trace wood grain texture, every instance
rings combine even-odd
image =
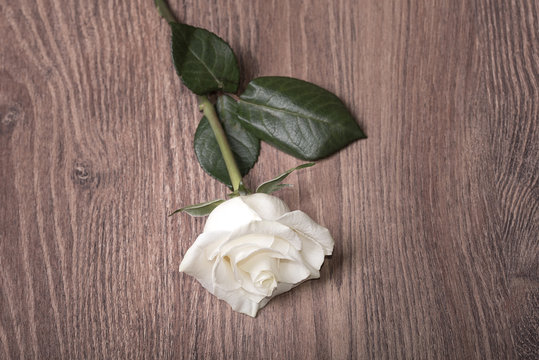
[[[171,65],[168,26],[156,14],[152,1],[108,1],[24,0],[0,3],[0,359],[240,358],[245,359],[437,359],[537,359],[539,355],[539,2],[532,0],[429,1],[327,0],[319,1],[177,0],[170,3],[181,21],[210,29],[226,39],[238,54],[245,80],[262,75],[296,76],[324,87],[343,98],[369,137],[311,168],[290,176],[296,186],[279,194],[294,208],[300,208],[329,228],[336,239],[335,253],[322,268],[321,280],[311,281],[275,299],[254,319],[232,312],[228,306],[206,292],[197,282],[177,271],[181,258],[202,228],[205,220],[165,214],[177,207],[225,195],[225,188],[204,174],[196,162],[191,142],[199,119],[194,98],[180,82]],[[246,180],[255,185],[300,162],[265,145],[258,164]]]

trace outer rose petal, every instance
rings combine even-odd
[[[243,313],[252,317],[255,317],[260,307],[260,303],[267,299],[269,300],[270,298],[259,297],[258,299],[253,299],[251,294],[248,293],[242,289],[232,292],[223,290],[217,287],[216,290],[213,294],[219,298],[226,301],[232,308],[235,311]]]
[[[281,216],[277,221],[288,226],[321,245],[324,250],[324,255],[331,255],[334,247],[334,241],[327,228],[320,225],[313,220],[306,214],[298,209]]]
[[[291,245],[297,249],[301,249],[301,240],[295,230],[277,221],[270,221],[263,220],[259,221],[254,221],[233,231],[230,236],[230,240],[221,244],[220,251],[226,249],[229,243],[242,236],[256,234],[271,235],[288,241]]]
[[[215,208],[210,214],[204,228],[204,232],[223,231],[231,232],[254,221],[261,220],[260,216],[243,201],[241,197],[237,197],[226,201]]]
[[[294,284],[302,282],[308,278],[312,278],[311,275],[318,275],[318,272],[312,274],[310,269],[309,269],[304,265],[298,262],[285,260],[280,262],[279,267],[278,276],[278,280],[283,283],[287,283]]]
[[[323,263],[325,255],[322,246],[318,243],[304,236],[300,236],[303,241],[303,246],[301,254],[302,258],[311,269],[313,279],[319,277],[319,270]]]
[[[244,202],[264,220],[275,220],[290,211],[289,207],[280,199],[274,196],[262,193],[257,193],[247,196],[241,197]]]
[[[195,241],[195,243],[189,248],[180,264],[179,271],[184,272],[196,278],[208,290],[213,293],[213,282],[212,269],[215,263],[210,258],[213,247],[218,246],[218,244],[228,237],[228,234],[225,234],[217,232],[201,233]]]

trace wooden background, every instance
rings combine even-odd
[[[536,0],[418,1],[340,0],[268,1],[208,0],[170,1],[180,21],[210,29],[226,39],[239,57],[245,80],[262,75],[286,75],[305,79],[333,91],[344,100],[369,136],[313,167],[290,176],[296,186],[279,194],[294,208],[301,208],[330,229],[336,240],[335,254],[324,265],[320,280],[309,282],[274,300],[254,319],[235,313],[177,268],[184,254],[205,222],[182,215],[167,219],[166,214],[177,207],[225,195],[225,188],[205,175],[196,162],[191,143],[199,116],[194,98],[180,82],[173,69],[169,49],[169,30],[150,1],[2,0],[0,4],[0,359],[242,358],[305,359],[473,359],[537,358],[539,353],[539,34],[539,4]],[[264,145],[259,163],[245,181],[254,185],[300,162]]]

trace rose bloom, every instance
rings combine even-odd
[[[328,230],[315,222],[301,210],[291,211],[283,201],[276,197],[266,194],[259,193],[250,195],[236,197],[222,203],[213,210],[207,220],[204,230],[186,253],[180,265],[180,270],[196,278],[209,292],[229,303],[234,310],[255,317],[258,310],[266,305],[270,299],[289,290],[303,281],[319,277],[319,270],[324,261],[324,257],[332,253],[334,242]]]

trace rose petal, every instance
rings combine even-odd
[[[258,303],[267,296],[267,291],[262,291],[254,286],[248,273],[240,271],[240,282],[233,273],[231,266],[227,263],[225,259],[217,259],[214,265],[212,273],[213,277],[213,288],[211,291],[214,295],[230,304],[234,309],[252,316],[256,316],[256,311],[251,315]]]
[[[264,220],[275,220],[286,213],[290,211],[287,205],[280,199],[274,196],[262,193],[256,193],[251,195],[241,197],[242,201],[250,207],[254,211]]]
[[[297,283],[302,281],[312,276],[317,275],[312,273],[311,269],[307,268],[306,266],[299,262],[286,260],[279,261],[279,266],[277,278],[279,282],[290,283]]]
[[[215,208],[210,214],[204,228],[204,232],[217,231],[233,231],[238,228],[246,225],[254,221],[261,220],[261,217],[244,202],[239,196],[235,198],[231,199],[224,202]]]
[[[267,297],[263,299],[259,302],[258,307],[259,310],[266,306],[269,301],[275,297],[284,293],[301,284],[301,283],[296,284],[284,283],[280,283],[279,282],[273,293],[271,297]]]
[[[195,277],[203,286],[211,292],[213,292],[212,270],[213,266],[213,262],[209,261],[203,249],[202,249],[196,245],[194,245],[189,248],[180,264],[179,271]]]
[[[255,317],[260,307],[259,304],[265,297],[263,296],[256,297],[242,289],[239,289],[232,292],[221,289],[217,286],[214,295],[223,300],[227,302],[232,308],[235,311],[243,313],[252,317]]]
[[[237,262],[238,257],[230,256],[233,268],[235,269],[235,273],[245,291],[258,295],[270,296],[273,290],[273,287],[262,287],[258,284],[256,279],[260,276],[261,273],[270,273],[274,279],[277,271],[279,258],[278,257],[282,255],[269,249],[258,249],[257,251],[253,252],[247,257]]]
[[[193,245],[195,245],[204,250],[207,256],[208,260],[212,260],[215,256],[216,252],[221,244],[225,243],[228,241],[231,234],[230,232],[213,231],[211,232],[204,232],[198,236]]]
[[[295,284],[280,282],[282,283],[278,283],[278,285],[276,289],[274,291],[271,298],[268,298],[268,301],[277,296],[290,290],[301,283]],[[260,304],[261,304],[267,299],[263,299]],[[262,305],[259,307],[261,308],[266,304]]]
[[[229,259],[227,257],[216,259],[214,264],[212,274],[214,285],[228,291],[232,291],[241,288],[241,284],[236,278]]]
[[[301,254],[302,257],[309,266],[318,271],[322,265],[324,261],[325,253],[324,255],[324,250],[320,244],[314,241],[310,238],[302,235],[299,236],[303,240]]]
[[[232,233],[227,241],[223,242],[215,251],[221,254],[228,254],[237,257],[242,257],[248,256],[251,252],[266,248],[270,248],[274,240],[274,236],[261,233],[249,233],[245,235],[242,234],[238,236],[237,233]],[[235,249],[233,253],[231,251]],[[240,259],[235,261],[242,260]]]
[[[244,246],[239,246],[232,249],[227,253],[233,260],[236,264],[240,264],[254,256],[263,256],[269,259],[294,259],[288,255],[274,250],[270,248],[256,248],[256,245],[248,244]]]
[[[272,257],[268,257],[265,252],[258,252],[241,262],[237,263],[237,266],[250,275],[252,281],[255,282],[255,278],[257,278],[261,272],[269,272],[275,274],[277,271],[278,262],[279,260]]]
[[[226,249],[228,242],[233,241],[245,235],[261,234],[274,236],[276,238],[284,239],[297,249],[301,250],[302,242],[297,233],[287,225],[274,221],[260,220],[262,221],[254,221],[242,226],[231,233],[228,241],[222,242],[221,249]]]
[[[318,224],[302,211],[296,210],[282,215],[277,221],[288,226],[301,233],[315,242],[320,244],[322,246],[325,255],[331,255],[334,247],[334,241],[328,229]]]

